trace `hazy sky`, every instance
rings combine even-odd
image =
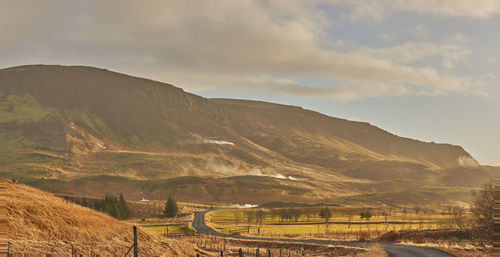
[[[483,164],[500,165],[500,0],[381,0],[377,1],[313,0],[252,1],[248,0],[215,1],[79,1],[53,0],[45,1],[1,0],[0,5],[0,67],[30,64],[58,64],[95,66],[170,83],[206,97],[231,97],[262,100],[301,106],[333,116],[366,121],[396,134],[426,141],[443,142],[461,145]]]

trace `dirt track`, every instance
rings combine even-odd
[[[198,232],[198,233],[223,237],[229,238],[240,239],[262,240],[269,241],[291,242],[296,243],[307,243],[327,245],[340,245],[345,246],[366,247],[371,243],[367,242],[347,241],[312,240],[291,239],[279,238],[268,238],[254,237],[236,236],[220,233],[207,226],[204,218],[205,214],[211,210],[205,210],[207,211],[197,212],[194,217],[193,226]],[[431,248],[412,246],[401,245],[386,243],[380,243],[384,250],[388,253],[390,257],[450,257],[454,256],[437,249]]]

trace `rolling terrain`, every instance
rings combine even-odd
[[[335,118],[297,107],[263,102],[231,99],[208,99],[187,92],[168,84],[91,67],[77,66],[31,65],[0,69],[0,176],[17,179],[22,182],[55,193],[95,196],[123,192],[128,199],[164,199],[171,194],[181,201],[212,203],[261,203],[274,201],[358,203],[376,204],[381,201],[393,204],[422,203],[440,203],[452,201],[468,201],[469,191],[490,179],[493,174],[499,173],[499,168],[480,166],[475,159],[460,146],[423,142],[398,136],[366,123]]]
[[[5,191],[0,194],[0,201],[5,207],[9,230],[10,253],[29,256],[44,256],[48,255],[59,256],[67,256],[71,254],[78,256],[123,256],[133,243],[133,225],[123,221],[119,221],[108,215],[71,203],[50,194],[28,186],[7,182]],[[145,256],[186,256],[195,252],[196,246],[186,241],[175,239],[167,239],[155,236],[138,228],[138,237],[142,243],[140,253]]]

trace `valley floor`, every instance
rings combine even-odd
[[[364,252],[370,256],[366,251],[370,251],[375,243],[354,241],[341,241],[319,240],[290,239],[276,238],[249,237],[236,235],[230,235],[218,232],[205,224],[205,214],[210,211],[203,211],[195,214],[195,218],[193,222],[193,226],[199,233],[211,235],[224,238],[268,241],[275,242],[285,242],[303,244],[310,244],[329,245],[349,247],[365,249]],[[431,248],[412,246],[399,245],[387,243],[382,243],[381,245],[385,252],[394,257],[450,257],[451,255],[441,250]],[[358,253],[354,256],[361,256],[362,253]]]

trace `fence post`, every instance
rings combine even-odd
[[[222,249],[220,252],[220,256],[223,257],[224,255]]]
[[[135,226],[133,227],[134,239],[134,257],[138,257],[138,244],[137,231],[137,227]]]
[[[268,247],[267,252],[268,250],[268,257],[271,257],[271,251]]]
[[[259,248],[257,248],[256,251],[256,257],[259,257],[260,256],[259,252]]]
[[[242,257],[243,257],[243,253],[242,248],[239,248],[239,252],[238,250],[239,255],[237,256]]]

